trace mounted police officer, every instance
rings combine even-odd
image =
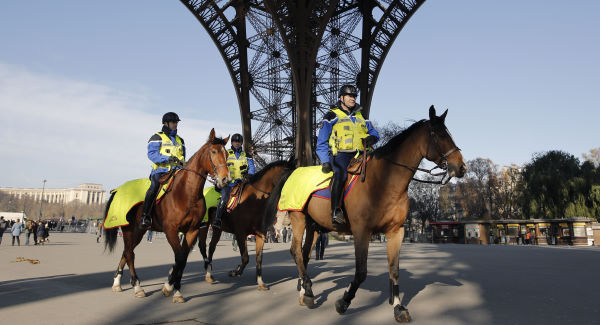
[[[228,150],[228,156],[227,163],[232,181],[225,188],[221,189],[221,198],[217,207],[215,219],[212,226],[216,229],[221,229],[221,218],[229,197],[231,190],[236,184],[240,182],[248,175],[253,175],[255,172],[255,166],[251,155],[243,151],[243,139],[242,135],[236,133],[231,138],[231,149]]]
[[[351,159],[355,156],[357,152],[365,150],[362,139],[366,139],[366,144],[368,148],[379,140],[379,135],[370,122],[362,116],[360,106],[355,103],[358,95],[357,89],[352,85],[343,85],[338,92],[339,99],[338,103],[324,115],[322,125],[318,135],[316,152],[322,163],[322,171],[326,173],[333,171],[334,173],[330,188],[331,196],[332,222],[334,226],[345,223],[345,219],[341,208],[342,194],[347,175],[347,167]]]
[[[152,223],[152,218],[151,211],[160,187],[159,180],[162,176],[174,169],[178,169],[182,167],[185,161],[185,146],[184,141],[177,133],[177,127],[180,120],[177,114],[173,112],[169,112],[163,115],[162,120],[163,126],[161,131],[154,134],[148,141],[148,157],[152,162],[152,170],[149,177],[151,184],[146,194],[144,202],[141,223],[141,227],[150,227]]]

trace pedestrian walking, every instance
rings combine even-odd
[[[23,225],[20,221],[20,219],[16,219],[18,220],[13,224],[11,228],[12,238],[12,246],[14,246],[15,238],[17,241],[19,247],[20,245],[20,239],[19,237],[20,235],[23,231]]]
[[[43,243],[45,240],[45,227],[43,222],[41,220],[38,224],[37,231],[37,243],[38,245]]]
[[[315,247],[316,260],[322,260],[324,259],[324,255],[325,247],[327,246],[328,242],[328,234],[323,232],[317,235],[317,241]]]
[[[8,222],[5,220],[3,216],[0,216],[0,245],[2,241],[2,237],[8,226]]]
[[[25,229],[26,237],[26,245],[29,245],[31,233],[32,221],[27,221]]]
[[[38,243],[38,234],[37,236],[38,223],[34,221],[31,221],[31,232],[33,235],[33,239],[34,245],[37,245]]]
[[[153,231],[149,230],[147,233],[147,241],[150,243],[152,243]]]
[[[283,243],[286,243],[287,241],[287,229],[285,226],[282,230],[282,237]]]

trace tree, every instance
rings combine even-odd
[[[441,211],[439,207],[439,185],[412,181],[409,186],[410,209],[409,213],[410,217],[414,216],[420,224],[421,231],[423,232],[427,223],[440,218],[441,216]],[[430,176],[425,176],[424,179],[431,180],[434,178]]]
[[[520,195],[519,184],[521,177],[521,171],[519,167],[515,165],[511,165],[503,168],[499,173],[497,180],[496,201],[495,199],[496,205],[495,213],[504,219],[514,218],[517,216],[521,215],[521,211],[519,203]]]
[[[375,123],[375,127],[379,133],[380,139],[375,146],[376,148],[382,146],[388,142],[392,138],[403,131],[405,129],[397,123],[392,121],[387,121],[385,124],[381,124],[378,122]]]
[[[535,154],[531,163],[525,165],[522,174],[522,182],[521,187],[522,191],[521,204],[524,215],[530,218],[561,218],[571,214],[579,214],[582,210],[581,204],[586,205],[585,195],[590,194],[591,184],[583,178],[582,170],[579,164],[579,160],[572,155],[562,151],[549,151],[544,153]]]
[[[595,167],[599,167],[600,165],[600,147],[598,148],[590,149],[590,150],[589,154],[582,154],[583,159],[592,163]]]
[[[495,202],[497,195],[497,167],[490,159],[476,158],[476,159],[467,161],[467,173],[464,179],[459,182],[457,186],[457,196],[463,209],[465,214],[468,218],[479,219],[497,217],[497,214],[494,213],[497,209]]]

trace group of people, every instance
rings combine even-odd
[[[317,141],[316,153],[322,164],[322,172],[327,173],[334,171],[330,186],[331,194],[331,213],[333,225],[337,226],[345,223],[345,218],[342,206],[342,194],[347,175],[347,167],[351,159],[357,154],[374,145],[379,139],[379,135],[370,121],[364,118],[361,112],[361,107],[357,103],[358,89],[352,85],[343,85],[338,92],[338,102],[324,115]],[[147,146],[147,155],[152,163],[152,170],[149,177],[151,183],[145,197],[140,225],[146,229],[152,226],[152,210],[156,196],[160,188],[159,179],[174,169],[179,169],[184,167],[186,153],[184,141],[177,132],[178,124],[181,120],[175,112],[167,112],[162,119],[162,129],[151,136]],[[212,225],[215,229],[221,228],[221,220],[230,192],[234,186],[256,172],[251,152],[244,152],[243,147],[243,136],[235,133],[231,138],[231,147],[228,151],[227,163],[232,181],[222,189],[218,189],[221,193],[221,199],[217,207],[216,215]]]
[[[9,229],[12,236],[12,246],[14,246],[16,240],[18,246],[20,246],[20,235],[25,232],[26,236],[26,241],[25,245],[29,245],[31,236],[33,233],[34,241],[34,245],[41,244],[48,240],[49,234],[49,228],[48,224],[41,221],[36,222],[32,220],[27,221],[25,226],[18,218],[12,225],[0,215],[0,243],[1,245],[3,234]]]

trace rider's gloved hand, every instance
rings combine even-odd
[[[377,141],[377,137],[373,135],[370,135],[365,138],[366,147],[372,147]]]
[[[183,162],[176,157],[175,156],[171,156],[170,158],[169,156],[169,163],[174,163],[174,164],[182,166],[183,164]]]
[[[327,162],[322,165],[322,172],[324,173],[328,173],[332,171],[332,167],[330,162]]]

